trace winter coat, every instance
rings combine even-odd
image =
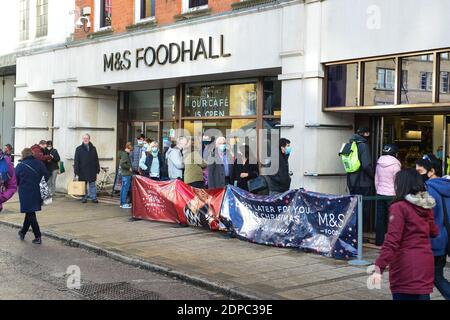
[[[360,187],[372,187],[374,180],[374,172],[369,148],[367,139],[357,134],[356,134],[350,139],[350,143],[354,141],[357,143],[358,152],[358,156],[361,166],[359,170],[353,173],[348,173],[347,178],[347,184],[349,188]]]
[[[122,150],[120,151],[119,152],[119,167],[121,168],[121,172],[122,176],[131,176],[132,174],[132,163],[130,158],[130,154],[127,152]]]
[[[53,157],[50,161],[46,163],[47,170],[50,172],[48,173],[50,173],[55,170],[59,170],[59,166],[60,156],[57,150],[58,149],[51,148],[53,149],[45,149],[44,151],[44,155],[52,155]]]
[[[439,234],[439,230],[435,224],[432,209],[435,204],[434,200],[427,192],[423,192],[416,195],[408,195],[405,200],[394,202],[389,209],[389,221],[388,230],[380,254],[375,263],[382,273],[389,264],[389,278],[391,293],[416,294],[429,294],[433,291],[434,275],[434,259],[430,239],[431,237],[435,237]]]
[[[6,156],[0,161],[6,161],[7,164],[9,169],[8,170],[8,175],[9,179],[5,181],[4,182],[1,178],[0,181],[0,210],[1,212],[3,208],[3,204],[7,201],[14,195],[17,190],[17,183],[16,176],[14,168],[14,166],[12,165],[10,157]]]
[[[48,154],[49,155],[45,155],[45,150],[42,148],[37,144],[36,144],[31,147],[31,148],[34,158],[41,161],[45,164],[46,164],[53,158]]]
[[[82,144],[76,148],[75,154],[74,167],[74,173],[78,176],[80,181],[95,182],[97,177],[97,175],[100,171],[100,165],[96,148],[95,148],[91,142],[89,142],[89,151],[86,145]]]
[[[42,210],[41,209],[42,202],[40,190],[40,183],[43,176],[46,180],[50,177],[47,169],[43,163],[32,156],[23,159],[16,167],[16,177],[19,190],[20,210],[23,213],[30,213]]]
[[[449,239],[448,240],[449,236],[445,227],[444,220],[443,201],[445,201],[449,223],[450,225],[450,180],[443,178],[438,178],[434,179],[431,179],[426,182],[427,189],[429,193],[436,201],[436,205],[433,210],[435,222],[438,227],[440,232],[439,235],[431,240],[432,249],[435,256],[442,256],[446,255],[446,250]]]
[[[133,150],[130,154],[130,158],[132,165],[132,169],[134,172],[138,172],[139,170],[139,164],[142,153],[142,149],[143,145],[139,145],[137,142],[136,144],[133,149]]]
[[[170,148],[166,153],[165,158],[167,162],[168,172],[168,177],[171,179],[183,178],[183,174],[184,166],[183,157],[180,149],[176,147],[174,148]]]
[[[189,184],[195,182],[204,182],[203,170],[206,166],[206,164],[203,160],[202,156],[197,152],[187,152],[183,157],[185,169],[184,174],[184,183]]]
[[[377,163],[375,177],[375,186],[377,194],[387,196],[395,196],[395,176],[397,172],[401,170],[401,164],[399,160],[393,156],[389,155],[384,155],[379,158]]]
[[[235,160],[233,169],[233,173],[231,179],[231,181],[234,185],[234,181],[237,181],[237,186],[240,188],[248,191],[248,181],[255,178],[259,175],[259,168],[257,164],[250,164],[248,158],[245,163],[240,162],[239,164],[237,160]],[[241,173],[247,173],[250,175],[249,176],[245,178],[241,178]]]
[[[277,173],[268,177],[269,187],[270,192],[277,192],[282,193],[287,191],[290,189],[291,179],[289,172],[289,161],[288,163],[289,156],[285,155],[280,149],[279,154],[279,161],[278,165],[279,165]]]
[[[154,158],[153,155],[147,155],[146,158],[145,165],[147,169],[143,172],[146,177],[150,177],[151,166]],[[159,162],[159,178],[164,178],[166,177],[162,175],[161,169],[164,164],[164,160],[162,155],[159,152],[157,157]]]
[[[213,149],[207,161],[208,165],[208,189],[222,188],[226,186],[226,175],[223,161],[216,150],[217,149]],[[234,160],[229,151],[230,150],[226,150],[226,155],[228,163],[228,167],[229,179],[232,175],[233,167]]]

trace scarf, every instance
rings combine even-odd
[[[9,180],[9,176],[8,174],[9,170],[9,166],[7,160],[6,161],[6,156],[2,150],[0,150],[0,181],[5,182]]]

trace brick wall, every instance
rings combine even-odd
[[[115,33],[126,32],[126,27],[134,23],[134,4],[135,0],[112,0],[112,27]],[[182,7],[182,0],[156,0],[155,8],[158,25],[165,25],[174,23],[174,16],[181,13]],[[94,0],[74,0],[76,4],[76,8],[80,11],[83,7],[90,6],[92,10],[92,14],[90,18],[92,26],[90,32],[86,33],[80,29],[76,29],[74,36],[75,40],[80,40],[86,38],[88,34],[94,32],[94,23],[95,15]],[[231,4],[241,0],[209,0],[209,6],[212,14],[218,13],[231,10]],[[75,15],[78,19],[79,14]]]

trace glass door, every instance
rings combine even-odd
[[[136,122],[131,122],[129,126],[129,137],[128,141],[135,143],[136,140],[138,136],[144,133],[144,122],[134,121]]]
[[[144,133],[146,138],[148,138],[154,141],[160,141],[159,136],[159,122],[145,122],[145,131]]]

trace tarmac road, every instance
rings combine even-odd
[[[33,234],[29,232],[25,241],[20,241],[17,237],[17,229],[0,225],[0,300],[7,300],[42,299],[47,300],[106,299],[141,300],[192,299],[204,300],[219,299],[228,299],[225,296],[146,270],[139,269],[87,251],[82,249],[67,246],[55,240],[44,238],[41,246],[32,244]],[[72,284],[77,282],[69,281],[75,278],[67,273],[69,266],[78,266],[80,271],[80,289],[66,287],[67,283]]]

